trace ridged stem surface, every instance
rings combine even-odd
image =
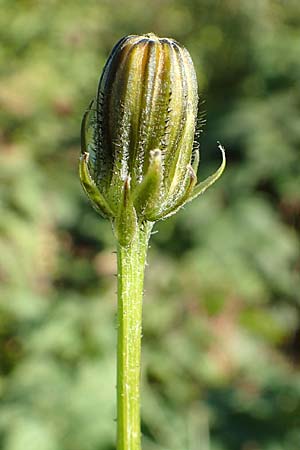
[[[140,421],[140,389],[141,367],[141,342],[142,320],[142,303],[143,295],[144,273],[149,237],[152,225],[148,223],[138,229],[131,244],[125,247],[118,244],[118,338],[117,361],[117,450],[141,450]]]

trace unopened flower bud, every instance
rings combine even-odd
[[[82,143],[82,153],[80,161],[80,176],[83,187],[98,212],[112,220],[117,237],[122,245],[129,244],[139,223],[147,221],[153,222],[171,215],[187,202],[201,194],[220,177],[225,167],[225,157],[223,148],[219,145],[223,156],[222,164],[214,174],[202,183],[196,185],[197,179],[196,175],[199,161],[198,148],[194,146],[198,99],[196,73],[191,58],[187,50],[172,39],[160,38],[151,33],[141,36],[129,36],[120,40],[113,49],[104,68],[99,84],[96,96],[83,118],[81,135]]]

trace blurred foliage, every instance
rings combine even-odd
[[[82,194],[77,175],[80,118],[92,97],[105,59],[114,43],[123,35],[153,31],[159,35],[175,37],[190,50],[197,69],[207,124],[201,137],[202,161],[199,175],[201,179],[220,162],[215,140],[220,139],[228,151],[228,169],[217,185],[175,217],[158,224],[151,243],[144,309],[143,365],[143,450],[299,450],[300,444],[300,282],[299,277],[300,149],[300,0],[154,0],[147,5],[137,0],[1,0],[0,30],[1,40],[0,120],[1,124],[0,260],[1,298],[0,309],[1,363],[0,388],[0,450],[110,450],[114,449],[116,313],[114,240],[108,223],[99,219]]]

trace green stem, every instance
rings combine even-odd
[[[139,227],[131,244],[125,247],[118,245],[118,336],[117,363],[117,450],[140,450],[141,446],[140,439],[140,384],[141,362],[141,340],[142,318],[142,308],[144,273],[149,238],[152,224],[148,223]]]

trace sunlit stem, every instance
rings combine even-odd
[[[117,361],[117,450],[140,450],[141,446],[140,415],[140,389],[141,367],[141,341],[142,319],[142,307],[144,276],[145,266],[148,244],[152,223],[147,223],[139,227],[130,245],[126,246],[118,245],[118,338]]]

